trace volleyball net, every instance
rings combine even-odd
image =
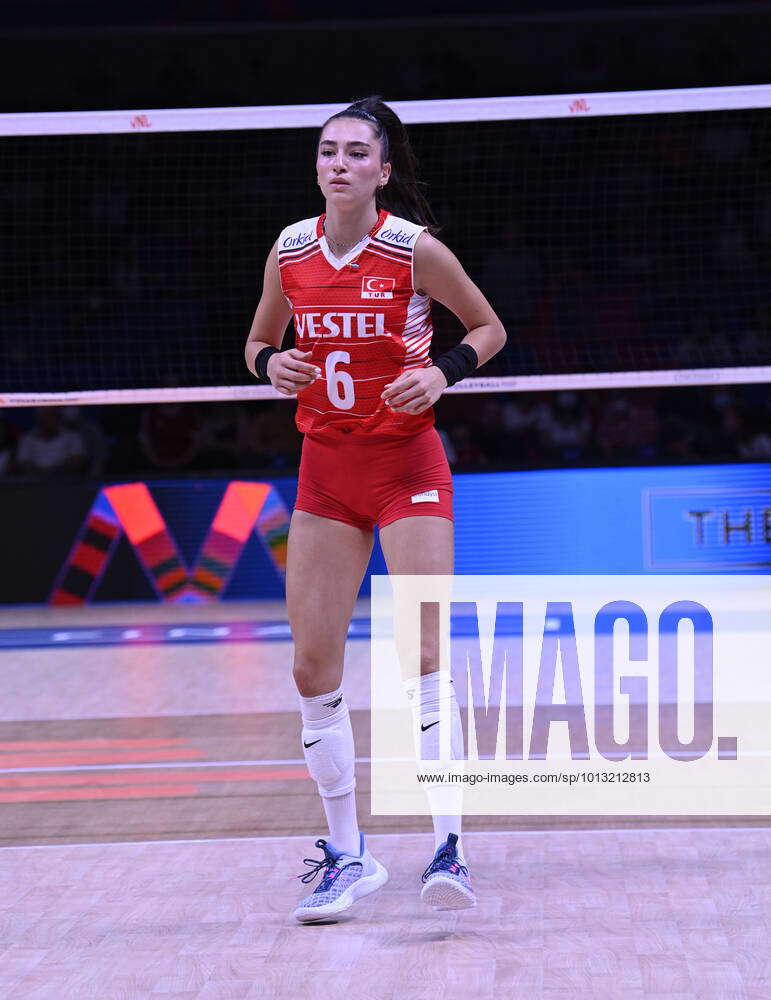
[[[408,127],[441,233],[502,318],[510,338],[506,348],[475,376],[452,388],[459,392],[771,382],[771,189],[766,181],[771,155],[771,86],[390,103]],[[313,171],[318,128],[340,105],[295,106],[0,115],[0,194],[4,237],[0,244],[0,406],[285,398],[251,378],[243,363],[243,347],[260,293],[265,256],[285,224],[324,211]],[[465,331],[448,311],[436,305],[434,353],[459,342]]]

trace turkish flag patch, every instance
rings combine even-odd
[[[389,277],[366,276],[362,278],[362,282],[361,299],[392,299],[395,286],[395,278]]]

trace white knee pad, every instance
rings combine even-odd
[[[352,730],[347,705],[343,704],[340,709],[326,719],[315,721],[305,721],[302,730],[303,749],[309,774],[317,783],[320,795],[324,797],[340,796],[349,792],[355,787],[354,762],[355,755]]]

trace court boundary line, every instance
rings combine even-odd
[[[154,769],[238,767],[273,766],[297,766],[306,764],[305,758],[297,759],[229,761],[199,761],[126,763],[79,765],[36,766],[24,768],[0,768],[0,775],[25,773],[38,774],[65,772],[76,772]],[[371,758],[355,758],[354,763],[371,763]],[[27,753],[37,753],[49,751],[23,751]],[[2,761],[2,753],[0,753],[0,764]]]
[[[238,761],[181,761],[130,763],[39,766],[20,768],[0,768],[0,776],[14,774],[34,774],[96,772],[109,772],[125,770],[217,768],[303,766],[307,763],[303,757],[292,759],[269,759]],[[744,756],[765,758],[771,756],[771,750],[744,751]],[[372,757],[355,757],[354,764],[373,764]],[[555,760],[572,760],[568,754],[553,755]],[[36,753],[49,751],[26,751],[26,753]],[[472,764],[477,762],[471,759],[465,763]],[[0,763],[2,763],[2,753],[0,753]],[[384,757],[384,762],[391,759]]]
[[[648,832],[652,833],[685,832],[689,833],[706,831],[725,832],[731,830],[744,833],[765,830],[771,835],[771,825],[745,827],[741,826],[667,827],[630,827],[556,830],[552,828],[525,830],[499,830],[463,831],[463,837],[487,836],[564,835],[607,833],[633,833]],[[113,847],[158,845],[238,843],[244,842],[261,843],[266,841],[307,840],[314,838],[314,834],[296,834],[222,838],[158,840],[28,845],[0,845],[0,851],[61,849],[79,847]],[[373,833],[367,834],[367,840],[377,837],[434,837],[433,831],[399,832]]]

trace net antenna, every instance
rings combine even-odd
[[[771,146],[771,85],[391,103],[409,129],[445,239],[504,320],[510,343],[478,376],[459,383],[449,392],[491,392],[771,382],[771,202],[766,179]],[[0,265],[4,294],[1,306],[0,406],[239,400],[288,397],[255,383],[243,365],[243,345],[259,295],[265,255],[285,224],[323,212],[312,174],[318,128],[340,105],[314,105],[0,115],[0,169],[6,222]],[[447,349],[464,335],[456,319],[436,309],[434,351]]]

